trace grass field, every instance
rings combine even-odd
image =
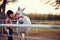
[[[31,28],[29,32],[30,35],[36,37],[34,36],[40,37],[42,37],[45,38],[43,37],[48,38],[56,40],[60,40],[60,28],[57,29],[57,28]],[[44,21],[33,21],[32,24],[42,24],[55,25],[60,25],[60,21],[57,21],[53,20],[55,21],[51,20],[51,21],[46,20]],[[37,29],[37,31],[35,30]],[[48,39],[48,40],[49,40],[50,39]]]
[[[41,38],[41,40],[43,40],[43,38],[45,38],[45,40],[47,39],[47,40],[54,39],[54,40],[60,40],[60,28],[37,28],[37,31],[36,31],[36,28],[32,28],[30,29],[28,36],[31,36],[31,37],[38,37]],[[53,25],[54,24],[54,25],[60,25],[60,21],[34,21],[34,22],[32,22],[32,24],[49,24],[49,25]],[[14,40],[18,40],[18,38],[14,38]],[[36,40],[36,39],[29,39],[29,40]],[[5,40],[5,37],[3,37],[3,40]],[[0,36],[0,40],[2,37]],[[49,39],[48,38],[49,38]],[[40,40],[40,39],[39,40]]]
[[[36,28],[31,28],[31,30],[29,34],[31,34],[28,36],[31,36],[36,37],[34,36],[39,37],[48,38],[56,40],[60,40],[60,29],[56,29],[55,27],[55,29],[49,28],[38,28],[36,33],[36,29],[35,31]]]
[[[28,35],[30,37],[32,37],[27,39],[30,40],[60,40],[60,29],[59,29],[53,28],[55,29],[49,28],[38,28],[36,33],[36,30],[35,29],[37,28],[31,28]],[[0,34],[0,39],[3,40],[7,40],[7,36],[1,36]],[[15,37],[12,38],[15,40],[19,40],[19,38]],[[33,39],[33,37],[34,37],[34,38]],[[40,39],[38,39],[38,38],[39,38]]]
[[[32,24],[45,24],[54,25],[52,24],[56,25],[60,25],[60,21],[58,20],[49,20],[51,21],[47,20],[43,20],[45,21],[39,20],[32,20]]]
[[[37,33],[44,32],[57,32],[55,33],[60,32],[60,29],[52,28],[31,28],[29,32],[32,33],[36,33],[36,29],[37,29]]]

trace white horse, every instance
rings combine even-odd
[[[31,24],[31,22],[29,18],[30,17],[25,16],[23,10],[24,12],[25,7],[24,9],[21,9],[19,6],[17,13],[17,17],[18,21],[17,19],[17,24]],[[21,28],[17,28],[17,33],[20,34],[22,32],[26,33],[27,35],[28,33],[30,29],[30,28],[23,27],[25,28],[19,27]]]

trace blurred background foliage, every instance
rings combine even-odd
[[[26,15],[32,20],[60,20],[60,15],[56,15],[50,14],[40,14],[34,13],[36,14],[32,13],[30,14],[24,14]]]

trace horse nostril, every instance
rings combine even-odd
[[[24,22],[23,21],[19,21],[19,24],[23,24]]]

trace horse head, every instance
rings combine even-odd
[[[24,9],[21,9],[19,6],[18,8],[17,15],[19,23],[22,24],[23,24],[23,20],[24,12],[23,13]]]

